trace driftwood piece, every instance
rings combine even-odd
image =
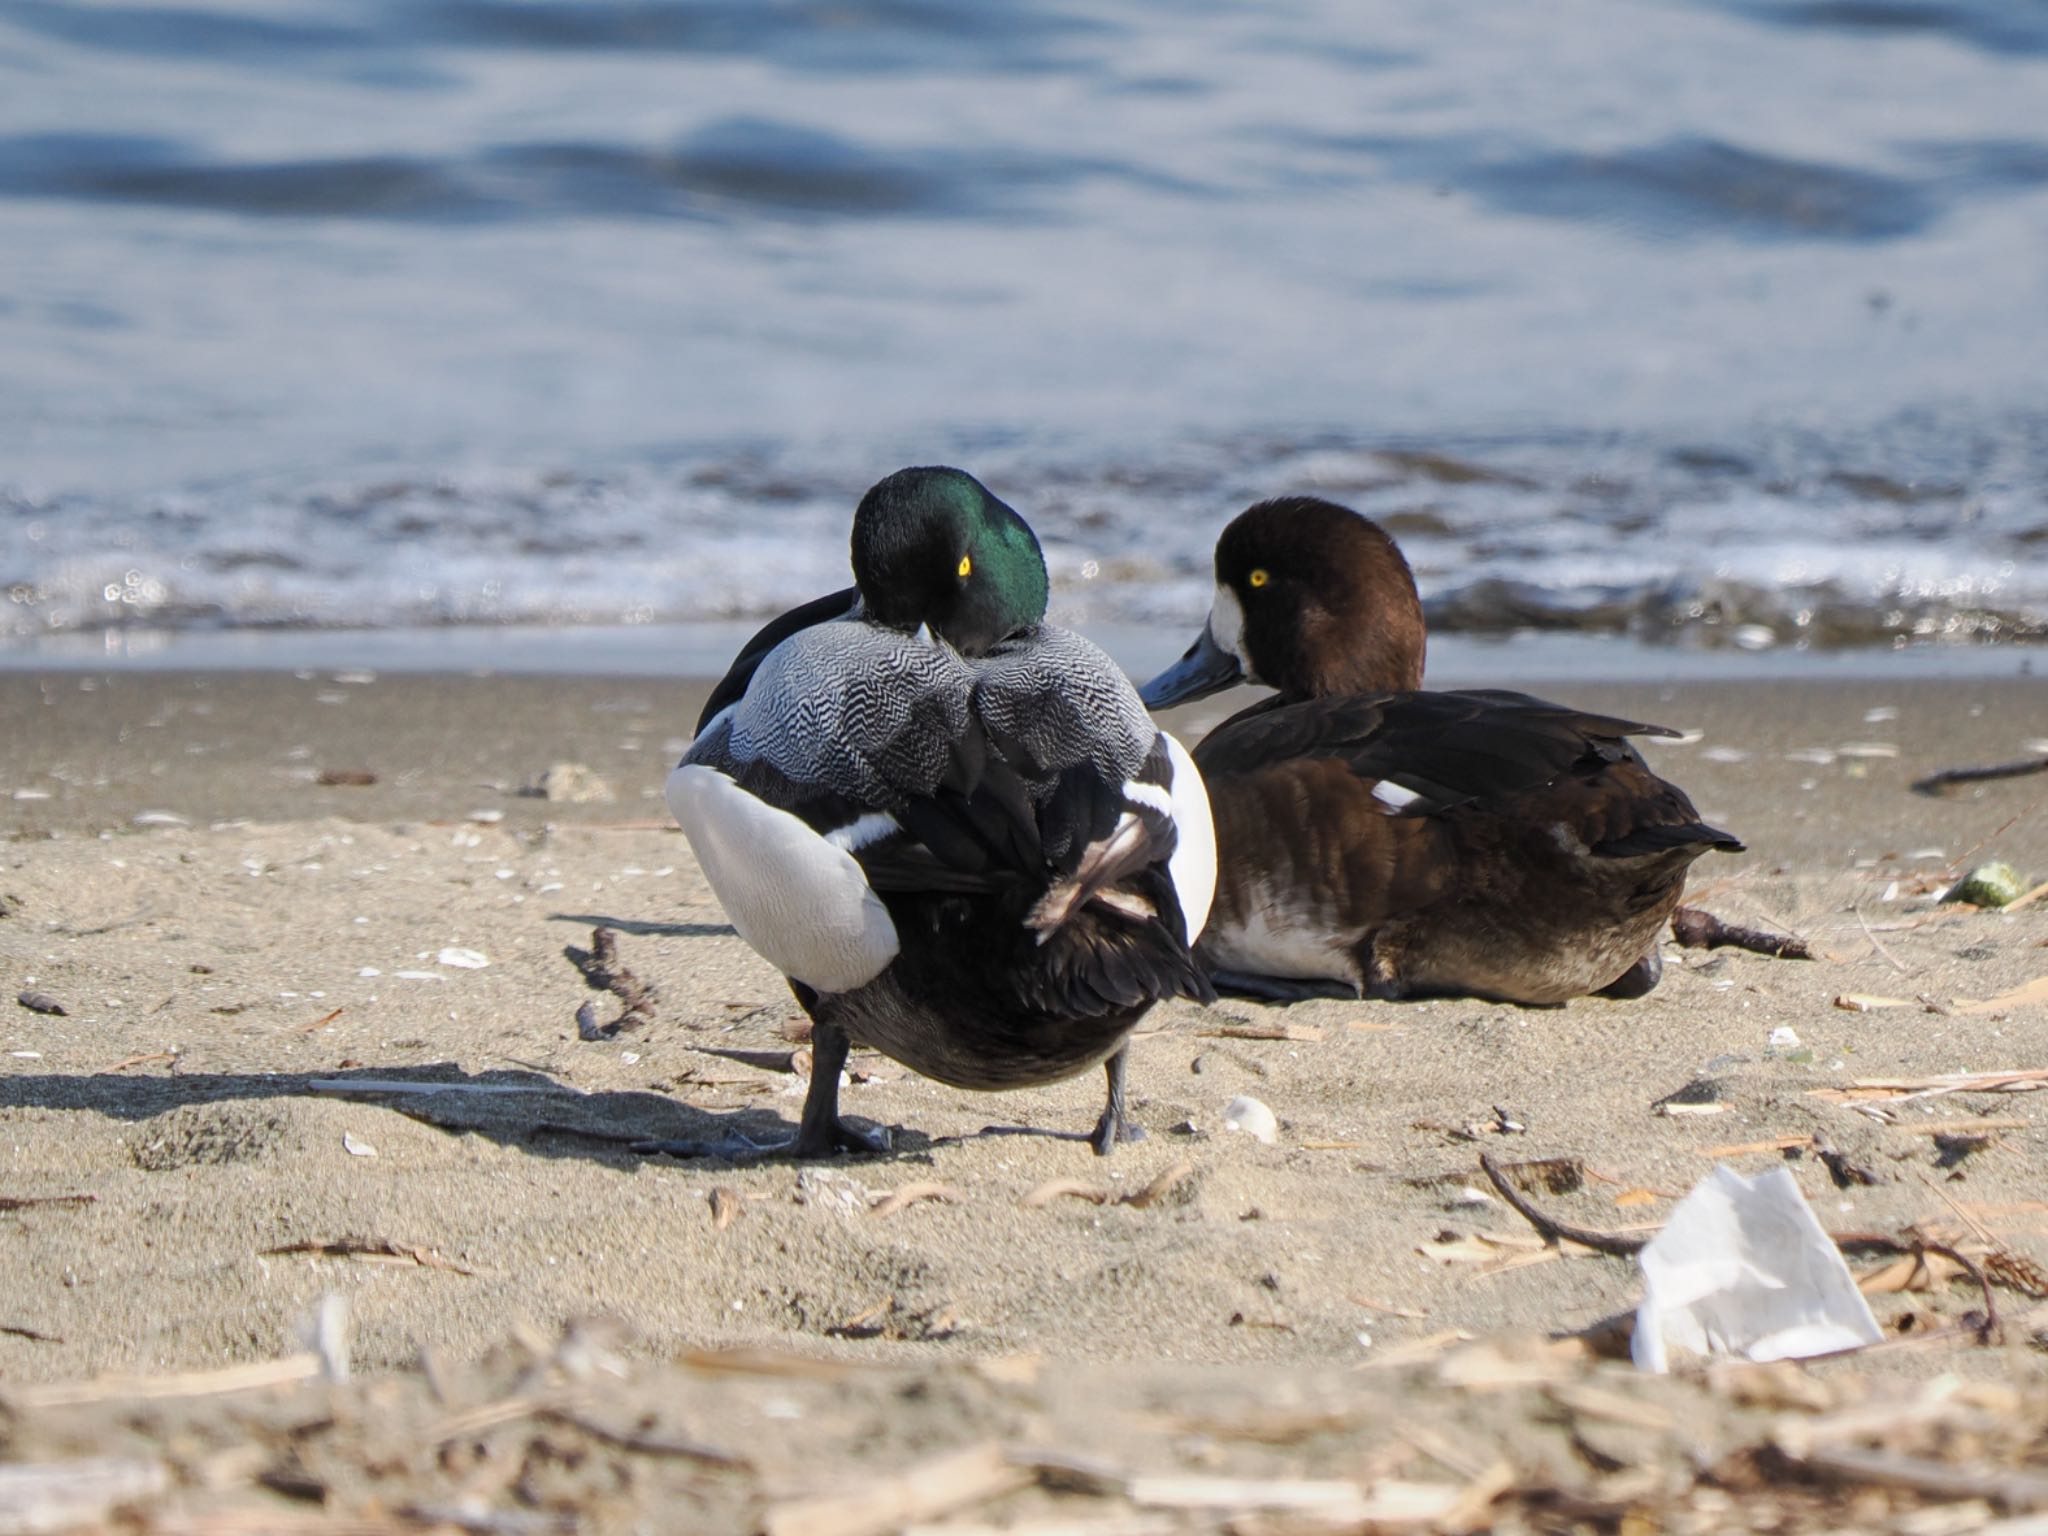
[[[1727,923],[1710,913],[1698,908],[1680,907],[1672,913],[1671,928],[1676,942],[1683,948],[1710,949],[1732,947],[1777,958],[1811,960],[1813,955],[1805,940],[1790,935],[1774,934]]]
[[[2048,755],[1981,767],[1963,767],[1942,770],[1914,781],[1910,788],[1917,793],[1933,796],[1954,785],[2001,780],[2048,772]]]
[[[167,1492],[171,1482],[168,1468],[159,1461],[106,1457],[49,1463],[0,1466],[0,1536],[37,1536],[100,1524],[117,1508]]]
[[[1026,1486],[1034,1480],[1034,1470],[1012,1463],[998,1443],[991,1441],[927,1459],[898,1473],[864,1478],[859,1485],[845,1490],[785,1500],[770,1505],[761,1519],[762,1536],[876,1536],[978,1504]]]
[[[1551,1242],[1568,1241],[1615,1256],[1632,1256],[1645,1247],[1649,1239],[1643,1235],[1605,1232],[1563,1223],[1545,1214],[1528,1201],[1513,1185],[1490,1155],[1481,1152],[1480,1163],[1490,1183],[1505,1201]]]
[[[291,1385],[318,1378],[324,1372],[320,1354],[308,1351],[276,1359],[205,1371],[149,1376],[109,1376],[75,1382],[7,1387],[6,1401],[20,1408],[42,1408],[97,1403],[202,1397]]]
[[[569,945],[564,952],[593,990],[611,992],[623,1005],[620,1016],[607,1025],[598,1025],[580,1009],[578,1015],[579,1037],[607,1039],[627,1027],[652,1022],[658,993],[653,986],[642,981],[619,960],[615,930],[599,925],[592,930],[591,948],[587,951]]]

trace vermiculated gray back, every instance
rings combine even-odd
[[[709,728],[683,759],[723,769],[762,760],[793,783],[825,789],[872,808],[892,808],[907,797],[930,795],[946,771],[953,746],[967,729],[974,675],[950,649],[851,619],[803,629],[766,657],[726,724]]]
[[[1150,752],[1158,730],[1128,679],[1100,648],[1070,630],[1045,624],[996,648],[976,668],[973,707],[1000,741],[1020,748],[1031,761],[1015,765],[1031,776],[1053,774],[1086,761],[1110,784],[1122,783],[1137,774]]]

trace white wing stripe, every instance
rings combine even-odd
[[[833,846],[848,852],[855,852],[902,830],[895,817],[887,812],[871,812],[862,815],[852,822],[824,834],[825,840]]]

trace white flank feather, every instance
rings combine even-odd
[[[765,803],[713,768],[685,763],[669,774],[665,796],[711,886],[742,939],[785,974],[823,993],[849,992],[869,982],[895,958],[900,944],[888,912],[847,850],[815,832],[799,818]]]
[[[1163,733],[1173,766],[1171,796],[1178,843],[1167,865],[1186,924],[1188,944],[1193,945],[1206,925],[1214,893],[1217,870],[1217,850],[1212,817],[1204,783],[1192,757],[1170,733]]]

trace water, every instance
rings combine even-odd
[[[378,0],[120,5],[0,0],[0,643],[27,657],[54,633],[270,626],[629,625],[742,621],[844,582],[845,519],[861,488],[897,464],[948,459],[980,472],[1046,535],[1062,618],[1101,626],[1188,626],[1202,611],[1215,529],[1256,496],[1316,489],[1387,519],[1415,563],[1441,634],[1561,630],[1709,643],[1733,666],[1785,648],[2048,635],[2048,0],[1563,0],[1548,6],[1310,0],[1264,6],[899,0]]]

